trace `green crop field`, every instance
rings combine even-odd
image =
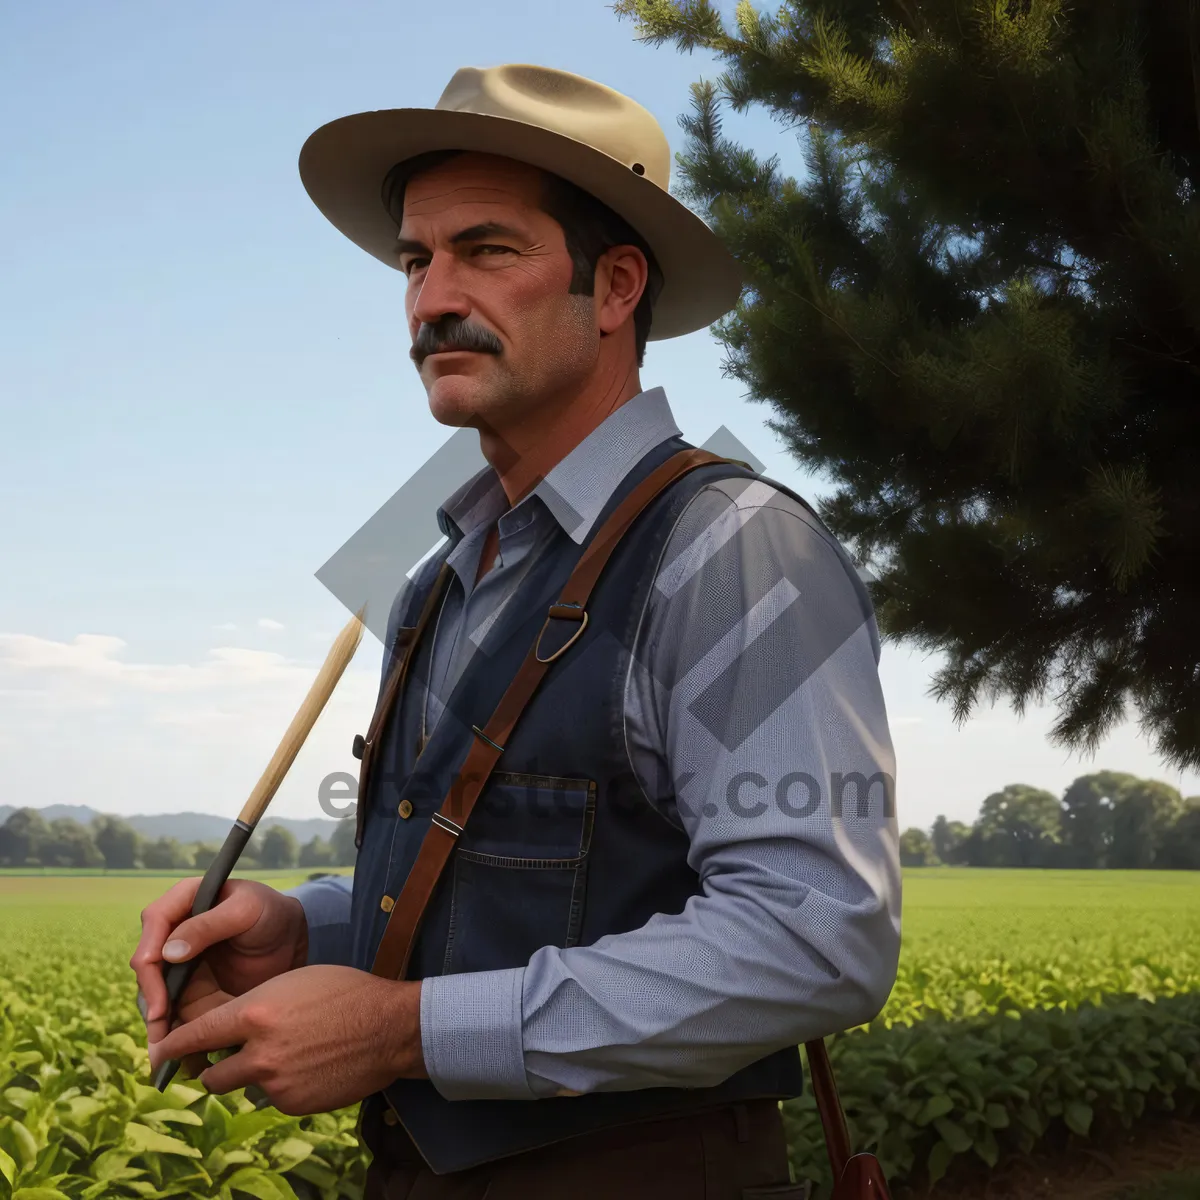
[[[1036,871],[938,868],[905,872],[902,959],[898,979],[883,1017],[889,1021],[912,1021],[932,1013],[957,1018],[1001,1010],[1073,1006],[1113,995],[1132,995],[1147,999],[1200,991],[1200,873],[1151,871]]]
[[[990,1163],[1030,1150],[1058,1126],[1083,1139],[1135,1123],[1148,1112],[1188,1110],[1200,1097],[1200,874],[1078,871],[1073,873],[936,869],[906,873],[903,955],[896,989],[878,1022],[832,1040],[831,1050],[856,1143],[875,1147],[895,1181],[938,1178],[960,1158]],[[127,961],[137,937],[139,909],[170,884],[170,877],[0,873],[0,1200],[187,1195],[260,1198],[360,1196],[363,1166],[353,1131],[353,1112],[299,1119],[256,1108],[243,1096],[211,1097],[190,1081],[173,1084],[164,1098],[148,1085],[144,1038]],[[784,1106],[796,1175],[825,1181],[823,1153],[813,1104],[807,1095]],[[285,888],[304,876],[295,872],[257,875]]]

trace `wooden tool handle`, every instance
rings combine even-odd
[[[337,638],[301,706],[289,726],[267,767],[252,791],[220,852],[206,871],[192,908],[192,917],[207,911],[216,903],[218,894],[228,879],[258,822],[274,796],[359,645],[363,634],[365,605],[347,624]],[[168,1021],[175,1011],[177,1003],[200,960],[198,956],[187,961],[166,966],[164,974],[168,993]],[[162,1092],[178,1070],[179,1061],[169,1060],[159,1066],[153,1083]]]
[[[351,620],[339,635],[304,700],[284,735],[272,758],[252,791],[239,815],[239,820],[251,829],[255,827],[272,799],[354,654],[362,638],[365,606]]]

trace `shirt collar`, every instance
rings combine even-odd
[[[680,434],[662,386],[642,391],[613,412],[549,471],[545,478],[510,511],[525,511],[536,496],[574,542],[581,544],[625,476],[649,450],[669,438]],[[489,464],[448,497],[437,513],[439,528],[454,541],[504,516],[510,507],[495,470]]]

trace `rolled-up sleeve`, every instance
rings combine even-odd
[[[350,965],[351,929],[351,902],[352,878],[345,876],[327,876],[322,878],[308,881],[283,893],[299,900],[305,913],[308,929],[308,952],[307,965]]]

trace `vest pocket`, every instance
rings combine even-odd
[[[476,804],[454,853],[449,923],[442,974],[523,967],[534,952],[547,944],[565,948],[578,943],[583,918],[588,856],[595,811],[596,785],[592,780],[498,772],[492,776]]]

